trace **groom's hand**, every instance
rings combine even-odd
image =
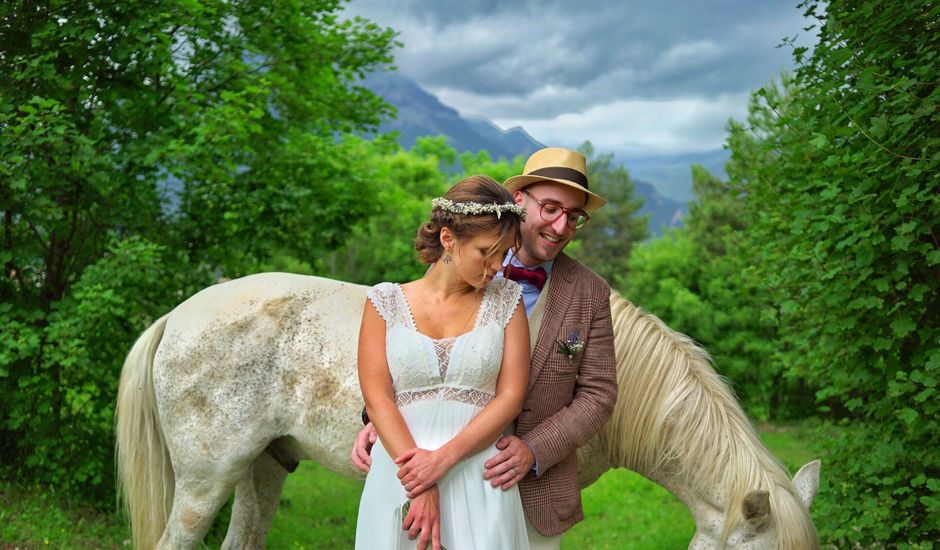
[[[377,438],[376,430],[370,421],[358,434],[352,449],[350,457],[351,461],[356,468],[365,473],[368,473],[371,463],[371,449]]]
[[[502,436],[495,445],[501,451],[485,463],[484,479],[489,480],[493,487],[500,486],[504,491],[517,484],[531,470],[535,460],[530,447],[521,439],[515,436]]]

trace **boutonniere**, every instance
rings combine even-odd
[[[585,344],[579,337],[579,333],[572,333],[564,340],[556,340],[556,353],[562,354],[566,356],[568,361],[569,367],[573,362],[574,357],[583,350]]]

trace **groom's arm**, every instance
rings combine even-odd
[[[542,421],[521,437],[529,447],[540,475],[569,455],[599,432],[610,418],[617,396],[616,367],[610,306],[610,289],[598,276],[590,278],[591,288],[582,299],[592,299],[592,317],[570,403]]]
[[[610,289],[602,279],[592,274],[585,278],[588,287],[576,298],[589,301],[590,320],[587,338],[576,379],[572,386],[570,401],[537,424],[521,437],[504,436],[497,443],[498,453],[486,462],[484,476],[493,485],[508,489],[517,483],[534,468],[540,476],[600,431],[610,417],[617,397],[616,368],[610,307]],[[528,407],[544,397],[537,387],[527,398],[524,407]],[[552,395],[551,400],[564,400]]]

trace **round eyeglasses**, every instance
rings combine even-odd
[[[524,193],[535,201],[540,207],[540,215],[543,220],[547,222],[554,223],[563,213],[567,216],[566,221],[568,226],[575,229],[583,227],[591,218],[585,211],[576,208],[570,209],[553,202],[543,202],[524,189]]]

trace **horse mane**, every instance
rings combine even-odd
[[[611,302],[618,370],[619,398],[608,426],[609,458],[613,464],[632,469],[650,478],[675,480],[701,498],[724,506],[725,520],[719,544],[723,547],[735,526],[743,519],[742,504],[749,491],[768,490],[771,509],[777,525],[777,549],[818,547],[815,529],[785,470],[765,447],[727,384],[712,368],[710,356],[688,336],[675,332],[658,318],[613,292]],[[723,496],[721,486],[727,488]]]

